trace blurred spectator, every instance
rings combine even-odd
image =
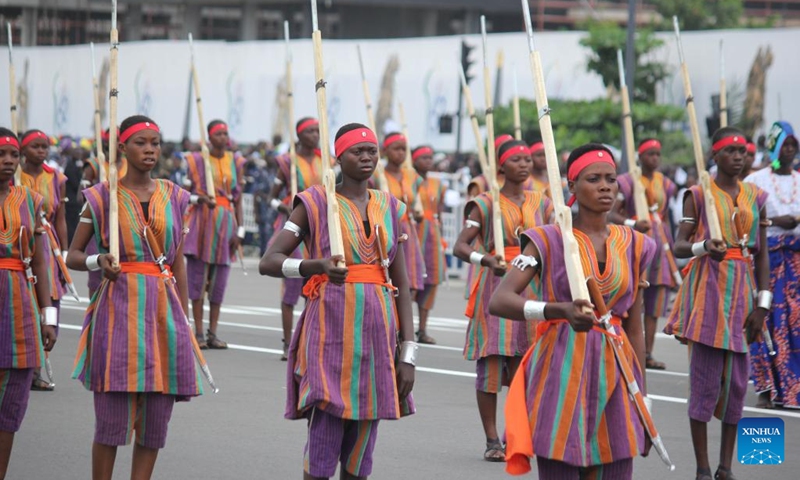
[[[245,182],[244,193],[253,194],[255,220],[258,226],[257,238],[247,238],[245,243],[252,244],[257,242],[260,248],[260,255],[263,255],[267,248],[267,244],[273,233],[273,225],[277,212],[268,205],[267,200],[268,194],[272,187],[277,173],[274,151],[267,151],[267,160],[263,159],[258,151],[251,154],[244,168]]]

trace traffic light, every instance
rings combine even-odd
[[[462,40],[461,45],[461,65],[468,85],[474,77],[470,73],[470,67],[474,62],[469,58],[471,52],[475,47],[467,44],[466,42]]]

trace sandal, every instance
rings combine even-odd
[[[285,341],[283,341],[283,353],[281,357],[281,361],[288,361],[288,355],[289,343],[288,343]]]
[[[196,333],[195,335],[196,341],[198,345],[200,350],[207,350],[208,346],[206,341],[202,333]]]
[[[710,469],[698,469],[696,473],[696,479],[694,480],[713,480],[711,476],[711,472]]]
[[[731,469],[719,466],[714,476],[714,480],[737,480],[733,474]],[[724,474],[724,477],[720,476],[720,474]]]
[[[31,391],[54,391],[55,385],[45,380],[38,371],[35,371],[33,377],[31,387]]]
[[[417,332],[417,342],[420,344],[425,344],[434,345],[437,343],[435,339],[427,334],[424,330],[421,330]]]
[[[775,405],[771,398],[771,391],[766,391],[768,392],[763,392],[758,396],[758,400],[756,404],[756,408],[767,409],[774,409]]]
[[[209,349],[227,349],[228,347],[227,343],[219,339],[216,334],[208,330],[206,335],[207,339],[206,342]]]
[[[493,439],[486,442],[486,449],[484,453],[484,460],[491,462],[505,462],[505,448],[501,442],[497,439]]]
[[[662,362],[656,361],[649,352],[646,356],[646,369],[661,370],[666,370],[666,365]]]

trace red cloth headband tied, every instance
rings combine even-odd
[[[155,123],[149,122],[142,122],[133,125],[121,133],[119,139],[119,143],[124,143],[134,134],[144,130],[151,130],[157,133],[160,133],[159,127]]]
[[[382,147],[384,149],[388,148],[391,145],[396,142],[401,142],[406,143],[406,139],[404,135],[400,134],[396,134],[386,137],[384,140]]]
[[[227,132],[228,128],[226,124],[224,123],[219,123],[209,128],[208,131],[209,136],[213,135],[214,134],[219,131],[223,131]]]
[[[377,146],[378,143],[376,135],[368,128],[358,128],[344,134],[336,140],[334,145],[335,155],[337,158],[344,154],[348,149],[355,145],[362,143],[372,143]]]
[[[22,149],[34,140],[38,138],[43,138],[47,140],[49,147],[49,140],[47,136],[41,130],[36,130],[23,137],[21,144]]]
[[[641,155],[647,151],[651,149],[656,149],[661,150],[662,146],[658,140],[652,139],[642,143],[638,148],[638,154]]]
[[[18,141],[16,138],[9,136],[3,136],[5,137],[0,137],[0,145],[9,145],[13,147],[17,150],[19,150],[20,149]]]
[[[755,154],[757,149],[755,144],[751,142],[748,142],[746,147],[747,151],[747,153],[751,154]]]
[[[530,147],[530,153],[533,154],[539,151],[544,150],[544,146],[543,142],[539,142],[532,144]]]
[[[504,134],[496,138],[494,143],[495,149],[497,149],[505,143],[509,141],[515,140],[513,136],[508,134]]]
[[[605,163],[610,165],[616,169],[616,164],[611,154],[603,150],[592,150],[579,157],[569,168],[567,177],[569,181],[575,181],[583,170],[589,166],[596,163]],[[576,197],[573,195],[567,203],[567,206],[571,206],[576,202]]]
[[[308,119],[297,126],[296,132],[298,135],[308,128],[319,124],[318,120],[314,119]]]
[[[713,144],[712,149],[713,153],[716,153],[728,146],[734,145],[739,146],[746,146],[747,143],[745,137],[741,135],[734,135],[727,137],[723,138]]]
[[[510,157],[517,155],[531,155],[530,149],[523,145],[519,145],[510,148],[502,154],[497,165],[502,166]]]
[[[415,150],[412,154],[412,161],[416,161],[419,158],[427,155],[432,156],[434,152],[433,151],[430,147],[422,147]]]

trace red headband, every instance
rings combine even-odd
[[[143,130],[151,130],[157,133],[161,133],[158,127],[155,123],[149,122],[142,122],[133,125],[121,133],[119,139],[119,143],[124,143],[134,134]]]
[[[515,155],[530,155],[531,153],[529,148],[523,145],[518,145],[520,146],[515,146],[510,148],[501,155],[499,160],[498,165],[501,166],[511,157]]]
[[[538,142],[533,144],[532,144],[529,149],[531,154],[535,153],[541,150],[544,150],[544,146],[543,142]]]
[[[10,145],[17,149],[18,150],[20,149],[18,141],[15,137],[7,136],[3,136],[5,137],[0,137],[0,145]]]
[[[400,134],[395,134],[389,136],[385,138],[383,142],[382,147],[384,149],[388,148],[390,145],[396,142],[401,142],[406,143],[406,139],[404,135]]]
[[[372,143],[377,146],[378,143],[377,138],[370,128],[363,127],[348,132],[344,134],[336,140],[334,145],[335,155],[337,158],[344,154],[348,149],[355,145],[362,143]]]
[[[589,166],[596,163],[605,163],[610,165],[616,169],[616,164],[614,161],[613,156],[606,151],[602,150],[592,150],[579,157],[569,168],[567,177],[569,181],[573,181],[574,182],[582,171]],[[572,206],[577,198],[573,195],[567,203],[567,206]]]
[[[38,138],[43,138],[47,140],[49,147],[49,139],[42,131],[36,130],[23,137],[21,144],[23,148],[29,144],[29,143]]]
[[[307,120],[303,122],[299,125],[297,126],[296,133],[299,134],[303,132],[306,129],[310,127],[315,126],[319,124],[318,120],[312,118]]]
[[[224,123],[218,123],[208,129],[208,133],[210,137],[212,135],[219,131],[228,131],[228,126]]]
[[[430,147],[421,147],[417,149],[412,153],[412,161],[416,161],[418,158],[423,156],[428,155],[432,156],[434,152],[433,151]]]
[[[746,147],[747,149],[747,153],[751,154],[755,154],[757,150],[756,146],[754,143],[750,142],[748,142]]]
[[[515,140],[513,136],[508,134],[504,134],[496,138],[494,143],[495,149],[497,149],[505,143],[509,141]]]
[[[661,150],[662,147],[660,141],[653,139],[643,142],[638,148],[638,154],[641,155],[647,151],[651,149],[656,149]]]
[[[712,145],[712,152],[716,153],[728,146],[733,145],[742,146],[746,146],[747,143],[745,137],[741,135],[733,135],[721,139]]]

